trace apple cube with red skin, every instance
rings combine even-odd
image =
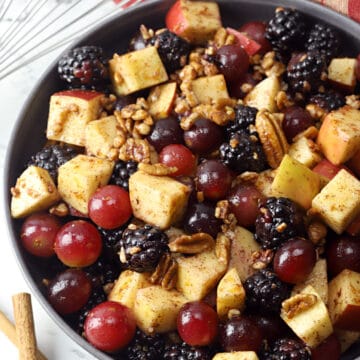
[[[345,269],[343,271],[330,281],[329,286],[329,304],[328,302],[329,311],[332,322],[336,328],[353,331],[360,331],[360,273]]]
[[[166,25],[169,30],[181,37],[194,44],[203,44],[212,38],[217,30],[222,26],[220,13],[218,5],[214,2],[179,0],[174,3],[174,4],[169,10],[166,16]]]
[[[237,42],[245,51],[249,56],[251,56],[259,52],[261,45],[242,32],[240,32],[232,28],[228,27],[226,29],[228,33],[236,37]]]
[[[87,124],[92,121],[99,118],[102,108],[102,100],[104,95],[101,93],[93,91],[79,90],[68,90],[59,92],[52,95],[50,101],[50,106],[46,133],[48,140],[54,140],[78,146],[85,146],[85,129]]]
[[[345,166],[341,165],[336,165],[332,164],[329,160],[325,159],[322,159],[312,170],[316,173],[326,178],[326,179],[331,180],[341,169],[348,170]]]
[[[360,150],[356,152],[354,156],[352,156],[350,160],[346,164],[353,173],[359,178],[360,178]]]
[[[328,67],[328,78],[329,82],[333,84],[335,87],[344,92],[353,93],[356,83],[356,76],[357,58],[333,58]]]

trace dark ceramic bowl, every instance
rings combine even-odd
[[[34,89],[26,103],[17,122],[8,148],[5,171],[5,202],[8,227],[11,235],[11,239],[22,271],[33,292],[43,306],[53,319],[65,332],[69,336],[90,353],[100,359],[110,359],[108,356],[94,348],[80,336],[55,312],[46,299],[41,282],[47,272],[47,264],[39,260],[34,261],[24,250],[19,241],[19,230],[21,222],[17,220],[11,219],[9,211],[10,203],[10,187],[14,185],[17,178],[32,155],[39,150],[45,143],[45,131],[47,120],[49,99],[51,94],[62,89],[63,85],[57,77],[56,65],[54,62]],[[218,0],[221,10],[222,18],[225,25],[236,27],[249,20],[267,20],[273,15],[275,7],[280,6],[297,8],[306,15],[309,21],[321,20],[339,29],[342,35],[342,48],[346,50],[347,55],[354,56],[360,53],[360,25],[326,8],[309,1],[301,0]],[[132,35],[137,31],[141,23],[153,28],[164,26],[164,20],[167,9],[175,0],[148,0],[142,5],[119,14],[103,24],[96,27],[79,41],[77,45],[93,44],[102,46],[110,57],[115,52],[125,51]],[[360,343],[353,346],[341,359],[360,359]]]

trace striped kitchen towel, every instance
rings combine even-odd
[[[337,11],[343,14],[348,16],[354,20],[360,22],[360,0],[314,0]]]

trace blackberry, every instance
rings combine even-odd
[[[282,338],[277,340],[266,350],[260,355],[260,359],[265,360],[311,360],[311,350],[301,341],[296,339],[288,338]]]
[[[275,51],[284,57],[289,57],[292,51],[301,49],[305,35],[306,26],[302,14],[296,10],[292,9],[277,8],[273,18],[268,23],[266,29],[265,36],[272,46]]]
[[[192,347],[183,342],[184,343],[167,345],[163,356],[163,360],[211,360],[212,356],[210,349],[205,347]]]
[[[57,182],[58,168],[66,162],[70,160],[78,154],[77,150],[69,145],[65,144],[53,144],[45,147],[35,154],[31,158],[27,166],[35,165],[42,168],[47,170],[56,184]]]
[[[58,65],[58,73],[60,78],[68,83],[70,89],[78,89],[99,90],[103,89],[108,77],[107,63],[103,57],[103,51],[101,47],[93,46],[82,46],[72,50],[60,59]]]
[[[126,268],[139,272],[146,272],[154,270],[164,253],[169,251],[168,244],[168,238],[166,234],[159,229],[148,224],[138,227],[132,226],[124,230],[120,243],[120,260]]]
[[[333,91],[329,91],[322,93],[318,93],[310,97],[308,103],[315,104],[321,108],[328,112],[335,110],[345,105],[346,104],[345,97],[341,94],[337,92]]]
[[[112,184],[120,186],[127,190],[128,190],[128,181],[130,176],[137,171],[138,165],[138,163],[133,161],[129,161],[125,162],[126,161],[119,160],[115,165],[109,183]]]
[[[163,336],[159,334],[156,334],[153,336],[148,335],[139,330],[138,329],[135,336],[132,341],[128,346],[126,350],[126,355],[128,360],[157,360],[162,358],[165,346],[165,341]]]
[[[113,229],[104,229],[100,227],[98,227],[98,229],[101,235],[103,242],[103,243],[107,248],[114,249],[115,251],[119,250],[117,248],[119,241],[121,238],[124,228],[124,227],[117,228]]]
[[[256,219],[255,224],[255,239],[261,244],[263,249],[277,249],[281,244],[294,237],[304,235],[304,227],[303,212],[300,207],[288,198],[280,197],[270,197],[264,203],[260,204],[259,214]]]
[[[340,44],[340,40],[339,35],[337,31],[331,27],[325,24],[321,23],[316,23],[311,29],[305,44],[305,49],[308,51],[316,51],[320,53],[325,56],[326,61],[329,62],[332,58],[337,56],[339,52]]]
[[[237,105],[235,108],[235,118],[234,122],[229,122],[225,129],[228,138],[230,138],[234,133],[244,131],[249,133],[249,134],[254,132],[253,125],[254,127],[257,109],[253,107],[241,105]]]
[[[274,272],[268,269],[262,269],[247,278],[244,283],[244,287],[246,294],[246,305],[249,310],[254,310],[264,314],[280,313],[281,303],[290,296],[291,288],[289,285],[281,281]]]
[[[251,171],[260,172],[264,170],[268,167],[266,158],[261,145],[256,135],[257,134],[249,134],[243,131],[235,133],[231,138],[230,141],[222,144],[219,149],[220,151],[220,157],[224,163],[237,173],[241,173],[245,171]]]
[[[302,53],[294,55],[287,66],[287,70],[286,74],[288,83],[291,89],[295,92],[304,94],[316,91],[323,81],[323,75],[326,74],[326,65],[323,57],[319,52],[312,52]]]
[[[172,73],[185,65],[187,61],[188,56],[190,52],[191,48],[190,44],[185,40],[173,33],[168,30],[162,30],[150,39],[150,44],[156,46],[160,57],[168,73]]]

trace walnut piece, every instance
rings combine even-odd
[[[230,251],[231,243],[230,239],[224,234],[222,233],[218,235],[216,242],[215,248],[215,252],[216,256],[220,262],[222,262],[226,264],[228,264],[230,260]]]
[[[199,232],[201,233],[197,233],[190,235],[182,235],[178,237],[173,241],[169,243],[169,247],[172,252],[187,254],[196,254],[210,249],[215,246],[215,242],[212,236],[206,233]]]
[[[139,163],[138,168],[140,170],[150,175],[161,176],[168,176],[176,172],[178,168],[174,167],[170,167],[160,163],[153,164],[143,163]]]
[[[318,300],[317,296],[313,294],[297,294],[282,302],[282,309],[285,313],[286,317],[290,319],[294,317],[298,314],[314,306]]]

